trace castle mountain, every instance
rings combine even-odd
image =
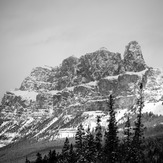
[[[123,58],[122,58],[120,53],[114,53],[109,51],[105,48],[102,48],[92,53],[88,53],[78,58],[71,56],[63,60],[63,62],[57,67],[51,67],[47,66],[34,68],[31,72],[29,76],[24,79],[19,89],[12,90],[5,93],[0,106],[0,147],[15,143],[21,142],[27,140],[32,142],[53,141],[63,138],[69,137],[74,137],[78,125],[82,123],[85,128],[90,127],[93,132],[96,125],[96,119],[97,115],[101,115],[101,123],[103,127],[107,126],[108,110],[106,102],[111,93],[115,98],[116,118],[119,124],[124,122],[126,114],[129,113],[134,114],[133,107],[136,101],[139,83],[143,83],[145,106],[142,112],[151,112],[158,115],[163,114],[163,105],[162,107],[163,98],[162,94],[163,90],[163,69],[157,69],[147,66],[144,60],[140,45],[135,41],[131,41],[126,47]]]

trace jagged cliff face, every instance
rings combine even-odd
[[[7,92],[2,99],[1,112],[0,117],[2,121],[0,128],[0,145],[3,146],[13,142],[23,140],[21,139],[42,140],[54,140],[59,138],[70,137],[75,135],[76,128],[79,123],[83,123],[85,127],[89,126],[93,129],[96,123],[96,115],[102,115],[102,125],[106,127],[108,118],[106,102],[108,95],[112,94],[116,97],[115,102],[115,106],[117,110],[117,119],[120,123],[123,119],[126,112],[134,105],[137,94],[137,88],[139,83],[142,81],[145,87],[146,103],[154,103],[158,102],[159,107],[163,97],[161,96],[163,85],[162,71],[157,69],[149,68],[146,65],[139,44],[136,42],[130,42],[126,48],[123,61],[119,53],[113,53],[104,48],[82,56],[79,59],[72,56],[64,60],[59,67],[40,67],[34,68],[29,76],[25,78],[20,87],[20,89]]]
[[[126,49],[124,55],[124,63],[125,71],[131,71],[138,72],[143,70],[147,67],[144,60],[140,46],[138,43],[139,42],[133,41],[129,43],[126,47]]]

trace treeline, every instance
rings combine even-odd
[[[97,117],[97,123],[94,134],[92,133],[89,127],[85,131],[82,124],[79,125],[75,136],[75,144],[70,144],[68,138],[66,138],[61,153],[56,153],[55,150],[48,152],[50,153],[42,158],[41,153],[37,153],[37,158],[33,163],[159,163],[163,162],[163,143],[162,139],[144,139],[144,127],[142,123],[142,109],[144,105],[143,92],[142,84],[140,85],[139,96],[136,105],[137,113],[137,117],[135,121],[135,125],[132,127],[130,124],[130,120],[128,115],[123,132],[123,138],[120,140],[118,136],[118,129],[116,120],[115,115],[116,114],[114,106],[114,99],[112,95],[109,96],[108,105],[109,114],[108,125],[104,133],[100,124],[101,120],[100,116]],[[26,158],[26,163],[32,163]]]

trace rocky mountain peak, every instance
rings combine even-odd
[[[147,66],[146,65],[142,54],[141,47],[138,43],[137,41],[131,41],[126,47],[124,54],[124,63],[125,71],[130,71],[139,72],[146,69]]]
[[[106,125],[107,113],[107,104],[106,106],[107,97],[112,93],[116,98],[115,103],[117,111],[117,115],[118,119],[123,118],[126,111],[134,105],[137,97],[137,86],[144,78],[145,92],[145,100],[150,103],[159,102],[158,104],[160,107],[162,97],[163,81],[163,71],[156,70],[147,68],[143,58],[140,45],[135,41],[131,41],[126,47],[123,60],[120,53],[113,53],[103,48],[92,53],[88,53],[78,58],[71,56],[63,60],[63,62],[57,67],[49,67],[47,66],[34,68],[28,77],[25,78],[18,90],[9,91],[4,95],[0,109],[0,120],[2,120],[2,126],[0,123],[0,137],[3,138],[0,142],[0,147],[4,146],[11,143],[19,141],[25,138],[38,141],[45,140],[55,140],[59,138],[72,137],[78,124],[82,123],[86,126],[96,124],[96,118],[97,114],[102,115],[102,122],[104,127]]]
[[[105,47],[102,47],[98,50],[103,51],[101,50],[107,51],[109,50]]]
[[[42,90],[61,90],[67,87],[69,87],[84,83],[88,83],[92,81],[99,80],[102,78],[109,76],[113,76],[121,74],[128,71],[139,72],[145,70],[146,66],[143,57],[140,45],[135,41],[131,41],[126,47],[124,55],[124,60],[122,60],[120,53],[114,53],[109,51],[104,47],[103,47],[96,51],[91,53],[88,53],[78,58],[71,56],[63,60],[63,61],[59,66],[55,68],[49,67],[38,67],[34,68],[29,77],[25,78],[21,85],[20,90],[33,90],[37,91]]]
[[[109,51],[103,48],[100,50],[98,50],[92,53],[88,53],[80,58],[79,60],[78,67],[78,75],[80,75],[85,78],[87,82],[98,80],[101,78],[108,76],[117,75],[123,72],[123,63],[121,57],[122,56],[118,53],[109,52]]]

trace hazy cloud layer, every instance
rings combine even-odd
[[[1,0],[0,3],[0,82],[0,96],[1,98],[4,92],[12,88],[19,87],[22,81],[30,72],[32,68],[41,65],[46,65],[55,66],[61,63],[63,59],[71,55],[74,55],[78,57],[85,54],[85,53],[94,51],[101,47],[105,46],[108,50],[123,53],[125,49],[125,45],[132,40],[137,40],[141,45],[145,60],[149,66],[158,67],[163,67],[162,64],[163,57],[162,53],[163,49],[163,21],[162,17],[163,13],[163,0],[136,0],[138,1],[130,0],[100,0],[27,0]]]

